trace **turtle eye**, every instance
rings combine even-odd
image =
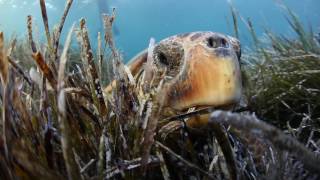
[[[229,43],[228,42],[225,38],[221,37],[209,37],[207,40],[207,46],[210,48],[217,48],[221,47],[223,48],[227,48],[229,47]]]
[[[167,66],[169,65],[169,63],[168,59],[164,53],[162,52],[161,51],[158,55],[159,62],[164,65]]]
[[[179,73],[179,69],[181,65],[183,62],[184,50],[181,44],[174,42],[169,41],[165,41],[158,44],[158,45],[154,47],[154,59],[155,63],[158,68],[159,71],[166,69],[166,75],[173,77],[177,74]]]
[[[238,58],[239,61],[240,59],[242,54],[241,49],[241,45],[239,40],[235,38],[231,37],[229,37],[231,45],[232,45],[232,47],[235,51]]]

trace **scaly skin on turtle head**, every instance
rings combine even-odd
[[[224,106],[236,103],[239,101],[241,94],[241,76],[239,62],[241,53],[240,44],[237,39],[222,34],[211,32],[195,32],[193,33],[183,34],[170,37],[159,42],[154,49],[154,60],[156,65],[159,70],[164,69],[167,77],[167,100],[165,105],[177,110],[182,110],[190,107],[209,106]]]

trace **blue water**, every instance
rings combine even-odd
[[[232,21],[229,6],[227,0],[107,0],[100,9],[105,12],[109,10],[114,6],[117,10],[117,16],[115,26],[119,32],[116,37],[116,44],[127,60],[148,46],[150,37],[160,40],[168,36],[180,33],[194,31],[215,31],[233,35]],[[262,37],[265,28],[280,34],[284,34],[288,36],[294,36],[293,32],[286,21],[283,8],[280,7],[279,2],[285,4],[297,14],[306,27],[312,26],[315,31],[319,31],[320,23],[320,0],[234,0],[232,1],[239,14],[245,19],[250,18],[254,25],[259,36]],[[35,23],[37,27],[34,33],[44,39],[43,27],[39,5],[39,0],[0,0],[0,29],[9,35],[13,32],[20,37],[26,36],[26,16],[30,14],[34,17]],[[99,13],[98,2],[104,0],[74,0],[73,6],[68,16],[63,34],[66,34],[69,28],[73,22],[79,22],[80,17],[86,17],[90,31],[92,43],[96,45],[96,35],[98,31],[103,31],[101,24]],[[51,29],[58,23],[66,2],[62,0],[46,0],[48,11],[49,21]],[[247,28],[244,23],[240,21],[240,40],[245,46],[250,46],[250,37]]]

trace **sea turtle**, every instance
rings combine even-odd
[[[156,44],[153,51],[153,63],[158,71],[165,72],[163,78],[167,78],[165,82],[167,86],[165,107],[169,107],[176,111],[181,111],[193,107],[197,107],[212,106],[217,107],[234,105],[239,102],[241,96],[242,86],[241,76],[239,62],[241,54],[241,50],[239,41],[232,37],[218,33],[212,32],[193,32],[172,36],[165,39]],[[144,67],[147,61],[148,53],[146,50],[129,61],[128,66],[133,76],[144,71]],[[112,85],[105,88],[104,92],[109,93],[112,89]]]
[[[155,94],[157,101],[161,101],[161,113],[159,113],[160,119],[171,117],[187,111],[191,108],[196,109],[207,107],[230,108],[239,102],[241,96],[242,84],[239,59],[240,60],[241,53],[240,42],[235,38],[223,34],[212,32],[192,32],[169,37],[150,47],[135,57],[129,62],[127,66],[138,84],[135,89],[142,87],[151,86],[155,89],[162,89],[160,94]],[[234,159],[228,157],[233,157],[231,147],[225,144],[228,138],[218,125],[212,128],[216,134],[222,136],[218,140],[226,159],[231,178],[236,180],[236,169]],[[209,113],[189,118],[186,122],[188,127],[195,128],[208,126]],[[109,94],[115,86],[115,80],[112,84],[105,88],[104,93]],[[141,91],[148,91],[146,87]],[[170,128],[172,124],[168,123]]]

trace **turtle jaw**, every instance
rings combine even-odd
[[[170,84],[167,92],[168,94],[168,98],[167,105],[172,107],[177,110],[181,110],[192,107],[207,106],[211,106],[215,107],[220,106],[226,106],[234,104],[238,102],[240,98],[242,89],[241,82],[241,76],[238,58],[235,52],[232,48],[226,49],[216,49],[213,51],[199,45],[187,51],[189,53],[185,56],[184,65],[180,73]]]

